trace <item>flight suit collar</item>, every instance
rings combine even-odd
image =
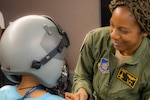
[[[141,44],[137,50],[132,57],[125,62],[127,64],[134,65],[140,62],[141,60],[141,58],[142,60],[144,56],[147,51],[148,45],[148,41],[150,41],[146,36],[144,39],[143,37],[143,40]],[[115,56],[115,52],[116,52],[115,48],[113,47],[113,43],[109,48],[108,46],[108,50],[110,50],[111,54]]]
[[[149,39],[146,37],[144,38],[143,39],[143,40],[141,44],[137,50],[131,58],[126,61],[126,63],[131,64],[133,65],[138,63],[142,60],[144,56],[147,52],[148,44]]]

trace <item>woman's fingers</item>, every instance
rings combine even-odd
[[[81,100],[78,98],[80,98],[79,94],[74,94],[67,92],[65,94],[65,99],[68,100]]]

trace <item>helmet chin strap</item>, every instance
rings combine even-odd
[[[50,52],[43,58],[42,57],[41,61],[33,60],[31,67],[31,68],[40,69],[41,65],[44,65],[45,64],[54,57],[57,53],[61,53],[64,47],[66,47],[66,48],[70,45],[68,37],[66,33],[67,32],[62,31],[60,35],[62,35],[62,38],[60,42],[56,48],[55,48]]]

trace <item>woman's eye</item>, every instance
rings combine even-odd
[[[129,31],[122,29],[119,30],[124,34],[130,33],[129,32]]]

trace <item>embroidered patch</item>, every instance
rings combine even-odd
[[[138,78],[133,75],[129,72],[123,68],[120,68],[120,69],[117,75],[117,78],[124,82],[124,83],[128,85],[132,88],[134,88],[138,80]]]
[[[98,62],[98,67],[102,73],[109,73],[109,61],[103,58],[102,58],[100,62],[99,64]]]

